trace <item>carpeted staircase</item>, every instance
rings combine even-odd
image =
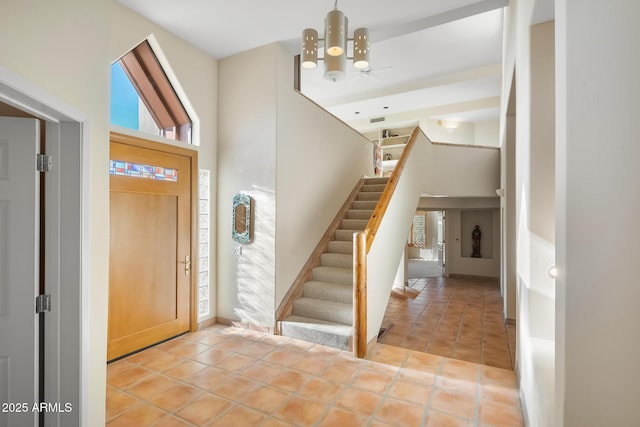
[[[293,302],[292,314],[280,322],[280,333],[283,335],[345,350],[351,350],[351,343],[353,319],[353,234],[357,231],[365,229],[389,178],[367,178],[331,241],[328,245],[328,252],[321,254],[320,265],[312,269],[312,280],[304,283],[302,296]]]

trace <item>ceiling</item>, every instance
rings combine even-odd
[[[349,37],[358,26],[370,28],[372,73],[360,73],[349,64],[350,71],[346,79],[335,83],[322,78],[323,65],[320,61],[316,70],[304,70],[301,79],[303,92],[337,116],[347,121],[428,108],[429,117],[474,122],[498,119],[501,82],[503,8],[509,0],[341,0],[337,6],[348,18]],[[124,5],[219,59],[273,42],[282,42],[294,54],[299,53],[302,29],[316,28],[322,38],[325,14],[334,7],[334,0],[246,0],[235,2],[224,0],[117,0]]]

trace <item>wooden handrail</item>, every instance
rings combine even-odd
[[[406,164],[411,151],[415,145],[415,142],[420,131],[420,127],[416,127],[413,132],[399,160],[390,177],[388,182],[370,219],[365,230],[366,238],[366,253],[369,253],[371,246],[376,235],[382,219],[387,209],[403,170]]]
[[[353,351],[356,358],[365,358],[367,351],[367,257],[383,217],[389,204],[411,151],[415,145],[420,128],[416,126],[391,176],[369,221],[365,230],[354,234],[353,246],[354,260],[354,296],[353,300],[354,320],[354,330]]]
[[[290,314],[293,306],[293,301],[301,296],[304,283],[310,280],[313,268],[320,264],[320,256],[327,251],[329,242],[339,227],[342,220],[351,206],[361,188],[365,182],[364,178],[360,178],[356,184],[336,215],[331,223],[327,228],[325,232],[286,294],[276,311],[276,333],[279,333],[279,329],[278,322],[282,320]]]

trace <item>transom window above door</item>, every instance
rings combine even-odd
[[[157,58],[149,42],[145,40],[111,65],[111,124],[120,126],[171,139],[188,143],[192,143],[192,121],[183,104]]]

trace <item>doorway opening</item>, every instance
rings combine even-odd
[[[444,275],[445,263],[444,237],[445,211],[417,211],[414,216],[408,243],[408,278],[440,277]]]

